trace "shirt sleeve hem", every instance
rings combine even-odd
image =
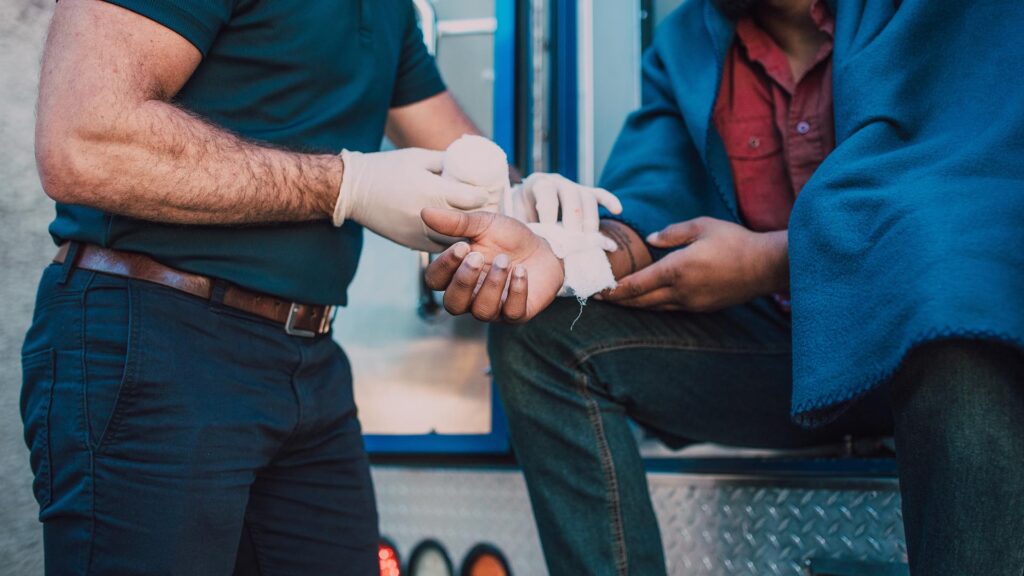
[[[390,104],[391,108],[401,107],[415,103],[444,92],[447,88],[442,79],[437,74],[413,84],[404,84],[401,88],[394,91]]]
[[[151,0],[103,0],[109,3],[136,13],[153,21],[171,30],[184,38],[196,47],[205,59],[210,46],[217,32],[212,30],[201,20],[182,8],[167,2],[155,2]]]

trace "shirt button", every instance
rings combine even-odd
[[[748,144],[750,148],[754,148],[755,149],[759,148],[760,144],[760,140],[759,138],[755,136],[751,136],[748,140]]]
[[[796,125],[796,129],[799,134],[805,134],[809,132],[810,126],[808,122],[804,121],[801,121]]]

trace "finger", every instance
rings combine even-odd
[[[501,311],[501,301],[509,275],[509,257],[504,254],[499,254],[491,264],[490,270],[487,274],[474,299],[471,309],[473,315],[476,319],[486,322],[490,322],[497,319]]]
[[[517,200],[519,204],[516,209],[521,209],[524,216],[524,222],[532,223],[539,222],[539,217],[537,205],[537,199],[534,194],[532,186],[528,186],[524,183],[519,188],[520,194],[517,195]]]
[[[602,243],[601,247],[608,252],[613,252],[618,251],[619,247],[618,243],[614,240],[602,234]]]
[[[459,242],[446,250],[435,259],[427,268],[424,275],[424,281],[431,290],[444,290],[451,282],[453,277],[471,248],[464,242]]]
[[[583,232],[597,232],[599,228],[598,202],[596,197],[591,191],[583,190],[580,195],[581,197],[582,219],[581,227]]]
[[[558,186],[558,194],[562,215],[562,222],[565,229],[570,232],[583,232],[583,222],[582,201],[579,187],[571,184]]]
[[[664,309],[675,304],[675,297],[674,290],[670,287],[662,287],[646,293],[634,298],[629,298],[613,302],[618,305],[636,308],[645,308]]]
[[[524,216],[521,207],[521,201],[523,194],[521,183],[507,189],[501,201],[501,213],[508,216],[521,220]]]
[[[464,314],[472,307],[473,293],[481,273],[483,262],[482,254],[474,252],[467,255],[455,273],[450,283],[446,288],[443,300],[445,309],[454,316]]]
[[[445,201],[451,207],[462,210],[471,210],[478,209],[490,204],[498,202],[502,190],[474,186],[441,177],[436,177],[443,182],[442,194]]]
[[[495,214],[487,212],[472,212],[468,213],[452,210],[433,208],[426,208],[421,211],[421,217],[424,223],[432,230],[446,236],[473,238],[485,233],[495,218]]]
[[[593,188],[591,190],[600,205],[605,207],[610,212],[613,214],[619,214],[622,212],[623,208],[621,203],[617,196],[605,189],[601,188]]]
[[[646,240],[651,246],[666,248],[685,245],[692,243],[699,237],[703,230],[700,219],[696,219],[673,224],[660,231],[649,235]]]
[[[553,224],[557,222],[559,205],[558,191],[558,187],[548,179],[539,179],[529,188],[536,199],[535,205],[538,216],[538,221],[543,224]]]
[[[419,166],[428,171],[439,175],[443,171],[444,152],[431,150],[420,148],[408,148],[402,150],[402,153],[409,157]]]
[[[524,265],[516,265],[513,270],[512,278],[509,284],[508,293],[505,301],[502,307],[502,314],[505,321],[511,323],[519,323],[526,320],[527,308],[528,285],[527,278],[527,271]]]
[[[604,300],[614,302],[631,299],[653,291],[670,283],[666,269],[661,263],[656,263],[631,274],[619,280],[617,286],[609,293],[603,296]]]

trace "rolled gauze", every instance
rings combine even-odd
[[[509,187],[509,168],[506,154],[500,147],[490,140],[481,136],[471,135],[464,135],[449,146],[445,152],[442,176],[502,193]]]

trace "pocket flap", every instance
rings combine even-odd
[[[729,158],[748,159],[757,159],[781,153],[782,147],[782,139],[775,127],[774,120],[770,118],[763,118],[759,119],[742,119],[725,121],[720,124],[721,135]]]

